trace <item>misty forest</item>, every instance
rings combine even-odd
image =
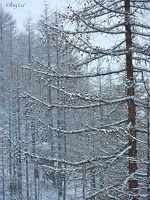
[[[50,4],[46,2],[41,6],[41,12],[37,21],[33,20],[31,11],[24,20],[24,28],[21,32],[17,26],[14,17],[0,4],[0,200],[150,200],[150,67],[150,0],[75,0],[73,4],[60,11],[51,10]]]

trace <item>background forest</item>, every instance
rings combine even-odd
[[[69,4],[64,12],[52,11],[48,3],[43,4],[43,10],[37,22],[33,22],[32,13],[28,15],[24,25],[24,31],[19,31],[13,16],[0,5],[0,136],[0,199],[5,200],[125,200],[150,200],[150,194],[150,117],[150,93],[149,89],[150,85],[150,58],[150,0],[76,0],[73,7]]]

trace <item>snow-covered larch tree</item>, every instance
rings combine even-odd
[[[150,9],[149,1],[127,0],[122,1],[88,0],[84,1],[75,1],[74,5],[69,5],[63,17],[65,25],[64,40],[71,46],[75,48],[78,52],[80,59],[76,66],[84,67],[85,77],[102,77],[103,81],[103,92],[99,95],[73,94],[81,100],[99,102],[101,107],[104,107],[105,112],[104,121],[101,121],[92,128],[98,131],[97,138],[104,130],[105,134],[103,140],[99,144],[105,151],[104,155],[99,154],[99,159],[95,158],[94,162],[99,166],[104,161],[105,170],[103,173],[103,189],[96,188],[96,192],[92,194],[87,195],[86,199],[94,198],[98,199],[101,193],[104,199],[114,198],[125,199],[136,199],[145,197],[144,187],[141,187],[141,180],[146,185],[146,179],[141,179],[141,171],[147,170],[145,165],[141,165],[140,158],[140,148],[144,138],[141,138],[140,126],[138,120],[137,110],[141,110],[142,98],[138,95],[139,85],[143,88],[144,93],[148,94],[143,84],[146,78],[147,66],[149,63],[149,34],[150,27],[147,19],[147,15]],[[111,89],[112,93],[108,96],[109,92],[107,77],[112,74]],[[94,73],[89,73],[89,68],[94,70],[98,66],[100,70]],[[106,139],[107,148],[102,147]],[[124,88],[122,92],[118,92],[119,88]],[[98,144],[96,142],[94,145],[96,150]],[[111,141],[109,137],[112,133]],[[146,143],[145,150],[147,149]],[[114,173],[118,172],[118,175]],[[112,142],[114,139],[115,143]]]

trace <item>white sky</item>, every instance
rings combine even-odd
[[[35,20],[36,20],[42,12],[43,6],[43,5],[45,2],[45,0],[0,0],[0,2],[3,6],[5,11],[9,11],[14,17],[17,21],[18,28],[22,29],[23,25],[23,23],[26,19],[28,16],[29,10],[34,19]],[[63,10],[67,5],[67,1],[65,0],[47,0],[47,3],[49,3],[51,7],[50,9],[55,11],[57,7],[58,10]],[[16,5],[14,6],[16,7],[12,7],[12,4]]]

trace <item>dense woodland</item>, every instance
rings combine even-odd
[[[0,111],[0,199],[5,200],[129,200],[150,200],[150,101],[150,20],[150,0],[76,0],[73,5],[69,5],[63,12],[52,11],[48,3],[41,5],[43,9],[37,21],[33,21],[32,13],[29,14],[25,20],[23,32],[18,29],[12,15],[0,5]]]

